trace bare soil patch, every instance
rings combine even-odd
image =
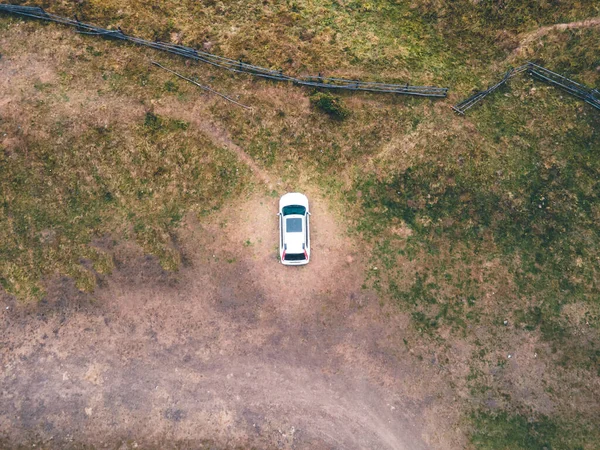
[[[46,449],[87,444],[112,448],[198,446],[209,443],[222,447],[420,449],[439,442],[431,419],[439,404],[424,392],[436,392],[400,345],[406,320],[395,319],[392,328],[373,295],[361,289],[364,266],[359,250],[343,232],[343,227],[318,196],[312,197],[314,259],[307,267],[291,268],[280,265],[276,257],[277,231],[276,198],[253,196],[230,204],[227,210],[201,222],[189,214],[177,238],[186,266],[178,273],[165,272],[154,259],[127,243],[112,248],[117,269],[112,275],[100,278],[100,287],[93,296],[80,295],[67,278],[51,281],[48,298],[39,306],[19,306],[6,295],[2,297],[0,433],[4,447],[33,443]]]

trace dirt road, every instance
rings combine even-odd
[[[178,238],[186,266],[178,273],[165,273],[154,259],[143,255],[134,245],[124,244],[115,247],[109,238],[96,244],[114,254],[117,270],[100,281],[100,287],[93,297],[78,293],[67,278],[52,281],[47,301],[39,306],[19,306],[5,294],[1,299],[0,446],[33,445],[44,448],[79,448],[83,445],[112,448],[264,448],[425,449],[430,438],[422,426],[427,406],[419,389],[423,373],[416,373],[400,343],[404,332],[397,316],[394,327],[384,318],[374,296],[361,289],[364,267],[359,254],[321,200],[313,199],[313,262],[304,268],[286,268],[277,263],[276,199],[253,196],[200,224],[190,215]]]

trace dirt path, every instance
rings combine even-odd
[[[192,124],[213,140],[215,144],[223,147],[236,154],[240,161],[247,165],[254,174],[272,191],[274,187],[266,171],[259,167],[257,163],[238,145],[232,139],[228,132],[212,121],[208,120],[209,115],[198,103],[190,104],[184,106],[178,103],[171,103],[167,100],[156,105],[155,110],[156,113],[176,119],[183,120]]]
[[[519,45],[513,52],[513,56],[521,56],[525,49],[536,40],[548,33],[552,31],[563,31],[569,29],[599,27],[600,25],[600,17],[596,17],[574,22],[551,25],[542,27],[535,30],[524,35],[523,36]]]
[[[304,268],[289,268],[276,263],[276,198],[253,197],[229,207],[228,211],[201,225],[189,217],[179,239],[188,264],[178,275],[163,272],[153,258],[146,257],[133,247],[122,246],[114,250],[118,271],[100,281],[102,286],[93,299],[77,294],[68,280],[56,280],[50,288],[50,303],[31,308],[19,307],[8,296],[1,297],[0,338],[2,373],[0,377],[0,445],[35,444],[45,449],[90,444],[112,448],[153,448],[196,447],[210,441],[220,448],[357,449],[425,449],[433,438],[422,419],[432,412],[426,399],[423,373],[417,373],[401,343],[404,334],[396,317],[393,333],[374,296],[361,290],[363,268],[359,254],[328,212],[326,203],[316,197],[313,202],[313,262]]]

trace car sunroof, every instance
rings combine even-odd
[[[286,220],[286,231],[289,232],[302,232],[302,219],[300,218],[289,218],[287,219]]]

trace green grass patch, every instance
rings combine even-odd
[[[546,417],[530,420],[526,417],[521,415],[511,415],[505,412],[498,413],[482,413],[474,415],[475,430],[471,437],[472,442],[476,448],[483,450],[545,450],[553,448],[551,443],[556,440],[558,431],[557,426]]]
[[[595,443],[594,437],[598,433],[588,428],[577,430],[571,424],[559,422],[545,415],[533,416],[527,416],[517,413],[509,413],[504,411],[496,412],[480,412],[473,415],[474,430],[471,436],[471,442],[476,449],[485,450],[550,450],[554,449],[573,450],[581,450],[594,447]]]

